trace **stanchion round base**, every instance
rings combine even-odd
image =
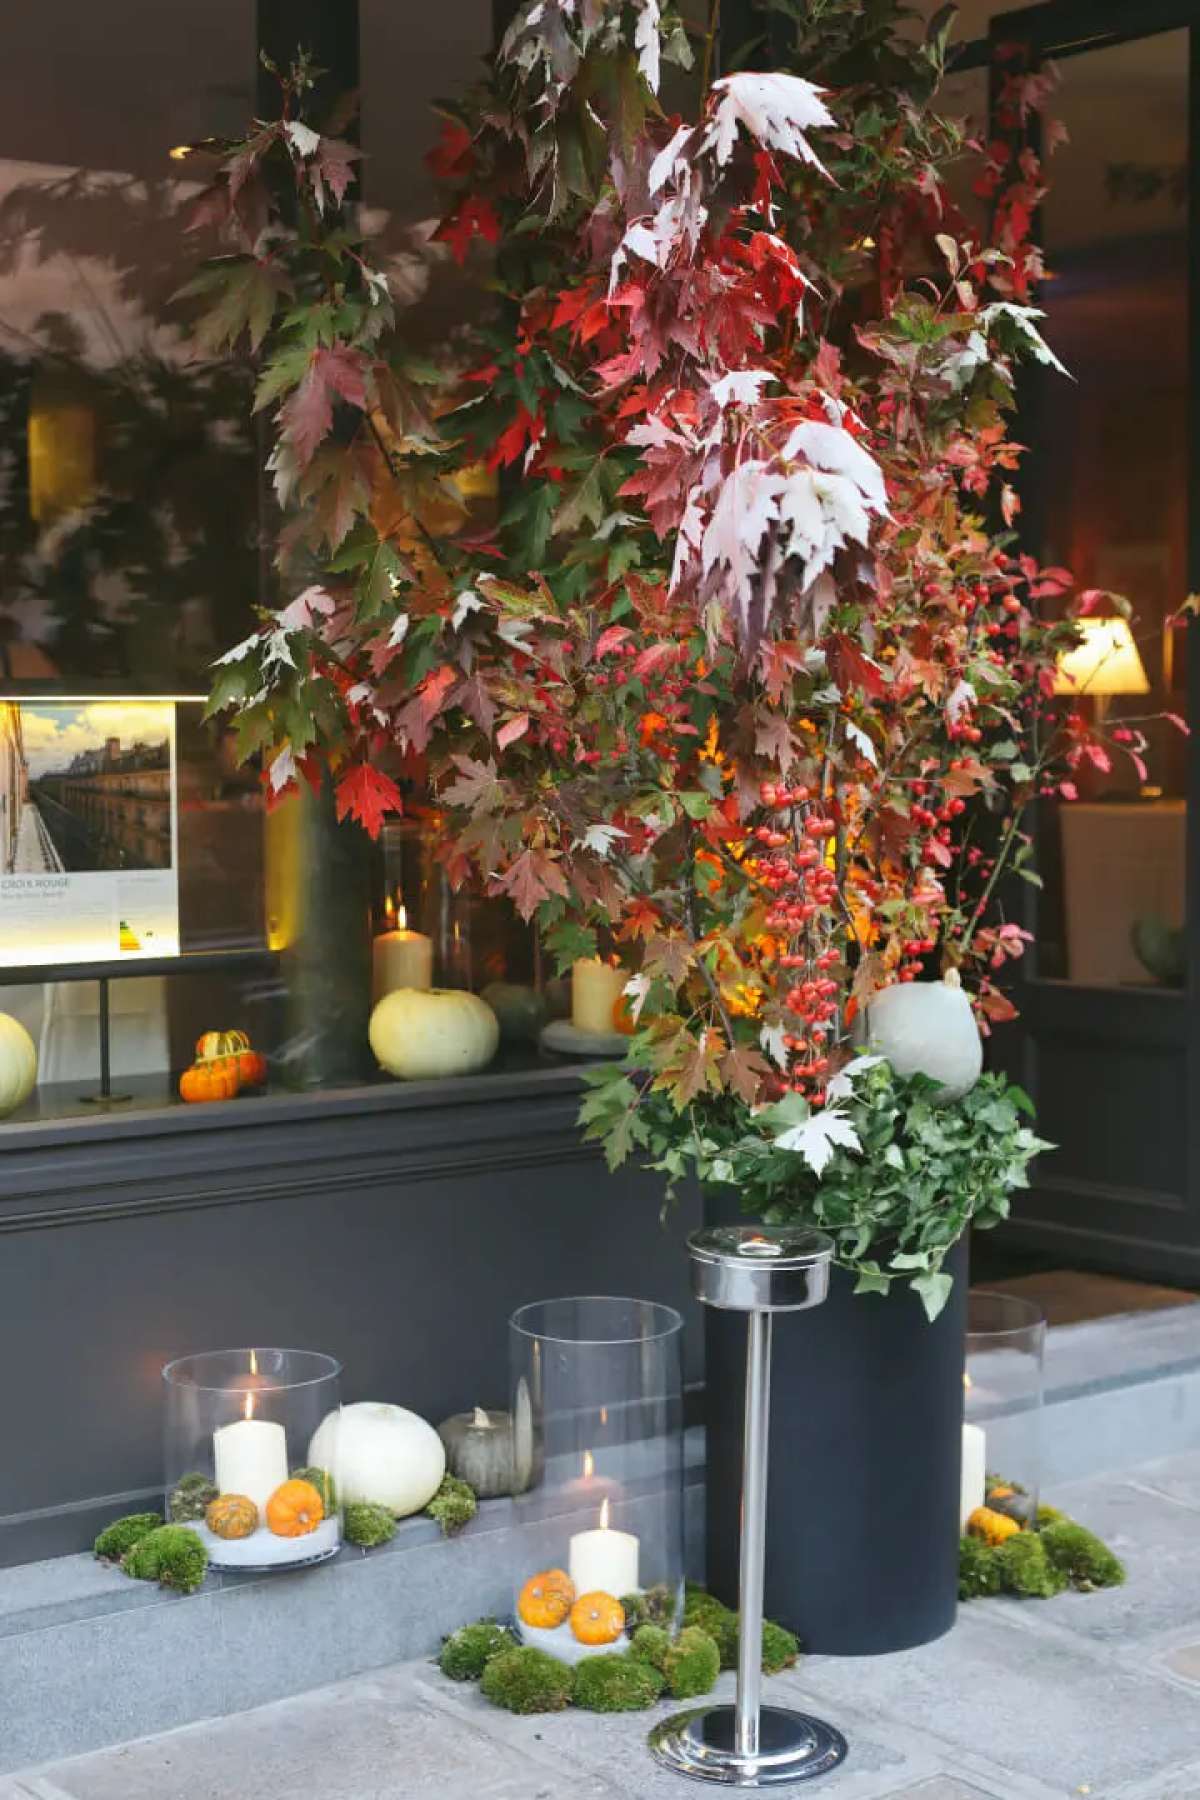
[[[765,1705],[760,1712],[758,1756],[740,1756],[734,1748],[735,1708],[730,1704],[704,1707],[667,1718],[653,1728],[648,1742],[657,1761],[691,1779],[732,1787],[755,1789],[798,1783],[830,1772],[845,1759],[848,1746],[841,1733],[825,1722],[787,1709]]]

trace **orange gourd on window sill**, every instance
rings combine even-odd
[[[267,1501],[266,1520],[269,1530],[277,1536],[292,1538],[303,1536],[315,1530],[324,1518],[324,1505],[320,1494],[313,1484],[305,1480],[291,1479],[276,1489]]]
[[[180,1096],[186,1103],[201,1103],[235,1098],[241,1086],[236,1059],[228,1057],[199,1060],[182,1075],[179,1085]]]
[[[247,1033],[239,1030],[205,1032],[196,1042],[196,1058],[199,1063],[231,1059],[236,1063],[241,1085],[251,1087],[265,1086],[267,1078],[267,1062],[265,1056],[253,1049]]]

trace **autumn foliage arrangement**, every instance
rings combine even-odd
[[[449,108],[431,163],[447,194],[438,240],[495,298],[489,314],[433,365],[414,355],[347,201],[356,152],[303,117],[312,74],[303,61],[282,77],[283,115],[230,148],[196,215],[233,240],[198,276],[206,349],[248,348],[260,364],[257,405],[271,419],[286,604],[222,659],[212,704],[234,710],[243,753],[264,752],[269,799],[332,773],[339,811],[375,831],[417,775],[453,821],[444,854],[453,879],[510,899],[560,961],[619,951],[635,1023],[626,1066],[599,1077],[584,1114],[614,1161],[638,1151],[671,1174],[735,1182],[785,1216],[845,1191],[823,1218],[867,1287],[912,1277],[936,1311],[943,1253],[970,1218],[996,1218],[1037,1144],[998,1077],[940,1115],[927,1085],[847,1070],[854,1017],[882,986],[957,970],[984,1024],[1012,1013],[995,976],[1026,938],[1000,904],[1012,876],[1032,878],[1026,807],[1113,750],[1052,688],[1076,615],[1123,606],[1018,552],[1010,418],[1020,363],[1055,364],[1030,295],[1042,272],[1030,229],[1044,179],[1028,126],[1052,87],[1047,73],[1005,63],[995,139],[982,143],[936,109],[947,44],[941,20],[923,42],[899,34],[899,5],[774,0],[767,37],[780,68],[720,74],[716,25],[697,33],[661,0],[526,0],[481,89]],[[433,535],[422,519],[482,463],[502,476],[499,516],[453,537]],[[888,1170],[897,1194],[883,1234],[863,1173]],[[943,1184],[946,1132],[959,1132],[953,1219]],[[1145,740],[1127,720],[1112,735],[1137,762]]]

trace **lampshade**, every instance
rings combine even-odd
[[[1057,694],[1104,696],[1147,693],[1150,685],[1128,622],[1121,616],[1083,618],[1076,622],[1083,636],[1080,645],[1059,657],[1054,690]]]

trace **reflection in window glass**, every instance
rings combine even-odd
[[[171,150],[209,132],[239,132],[254,106],[254,9],[248,0],[215,0],[199,12],[119,0],[98,9],[74,0],[48,0],[7,18],[0,76],[0,699],[199,694],[207,689],[211,659],[247,630],[258,587],[258,464],[249,409],[251,371],[233,362],[205,362],[185,342],[174,296],[206,247],[183,233],[181,211],[197,188]],[[257,946],[263,942],[262,819],[256,772],[236,769],[223,729],[202,725],[200,705],[175,706],[180,946],[185,950]],[[199,1030],[225,1018],[267,1035],[272,997],[256,984],[135,976],[112,983],[112,1050],[118,1085],[135,1096],[173,1092],[171,1071],[190,1059]],[[22,1019],[39,1043],[41,1076],[33,1109],[76,1110],[98,1073],[98,985],[87,981],[0,985],[0,1007]],[[25,869],[38,847],[29,828],[38,796],[57,827],[41,846],[42,866],[83,869],[98,827],[81,784],[65,774],[31,783],[31,747],[7,742],[0,757],[12,827],[6,862]],[[169,842],[143,796],[126,796],[120,830]],[[123,785],[124,742],[88,776],[92,787]],[[23,841],[17,846],[15,813],[33,788]]]
[[[1132,639],[1116,625],[1105,627],[1086,651],[1078,691],[1064,703],[1111,724],[1162,711],[1185,715],[1183,636],[1169,622],[1187,592],[1187,233],[1188,33],[1177,31],[1071,57],[1054,110],[1067,126],[1070,141],[1052,160],[1053,185],[1043,213],[1046,260],[1054,278],[1043,294],[1052,344],[1077,379],[1041,393],[1029,517],[1044,561],[1072,568],[1081,586],[1125,595],[1136,612]],[[1180,985],[1185,892],[1185,740],[1167,724],[1150,725],[1145,777],[1123,756],[1109,770],[1090,766],[1079,772],[1079,801],[1061,804],[1043,825],[1041,859],[1047,885],[1039,935],[1039,973],[1083,983]]]

